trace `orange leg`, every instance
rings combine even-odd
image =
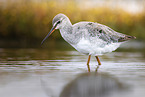
[[[96,73],[98,69],[101,64],[101,63],[98,56],[95,56],[98,62],[97,68],[96,69]]]
[[[90,68],[89,64],[91,56],[92,55],[89,55],[87,63],[88,71],[89,72],[90,72]]]
[[[98,56],[95,56],[98,62],[98,65],[101,65],[101,63]]]

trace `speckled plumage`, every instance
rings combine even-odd
[[[55,16],[53,20],[53,25],[59,20],[61,19],[60,27],[59,27],[55,29],[59,29],[61,34],[65,41],[66,41],[71,45],[77,50],[82,53],[96,56],[99,55],[101,55],[108,52],[111,52],[117,49],[122,42],[131,39],[135,37],[130,36],[120,33],[119,33],[104,25],[98,23],[92,22],[79,22],[73,25],[71,23],[68,17],[63,14],[59,14]]]
[[[79,22],[73,25],[72,24],[67,16],[63,14],[59,14],[54,17],[52,22],[53,26],[51,30],[48,34],[44,39],[43,38],[42,44],[46,38],[50,36],[55,29],[59,29],[62,37],[63,37],[65,41],[66,41],[71,45],[78,51],[84,54],[90,55],[89,56],[87,64],[88,66],[88,71],[90,71],[89,69],[89,65],[90,57],[91,55],[96,56],[96,58],[99,64],[101,64],[99,59],[98,56],[106,53],[111,52],[117,49],[120,45],[122,43],[125,41],[132,39],[136,39],[135,38],[134,36],[130,36],[120,33],[119,33],[104,25],[98,23],[92,22]]]

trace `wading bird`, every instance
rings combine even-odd
[[[98,23],[92,22],[79,22],[73,25],[72,24],[67,16],[63,14],[57,14],[53,19],[52,23],[53,25],[53,26],[48,34],[43,40],[41,43],[41,44],[56,30],[54,29],[59,29],[62,37],[63,37],[65,41],[66,41],[78,51],[81,53],[88,55],[89,55],[87,63],[88,71],[89,73],[90,71],[89,63],[90,61],[91,55],[96,57],[97,61],[98,61],[98,65],[96,70],[98,69],[101,64],[100,59],[99,61],[98,55],[100,55],[111,52],[117,49],[123,42],[132,39],[136,39],[134,38],[136,37],[127,35],[120,33],[119,33],[113,30],[107,26]]]

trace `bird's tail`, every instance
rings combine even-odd
[[[134,36],[125,35],[125,37],[120,37],[118,40],[118,42],[122,42],[133,39],[136,39],[136,37]]]

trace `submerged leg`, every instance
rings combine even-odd
[[[95,56],[98,62],[97,69],[96,67],[96,72],[97,72],[99,67],[101,64],[101,63],[98,56]]]
[[[90,72],[90,68],[89,64],[91,56],[92,55],[89,55],[87,63],[88,71],[89,72]]]

